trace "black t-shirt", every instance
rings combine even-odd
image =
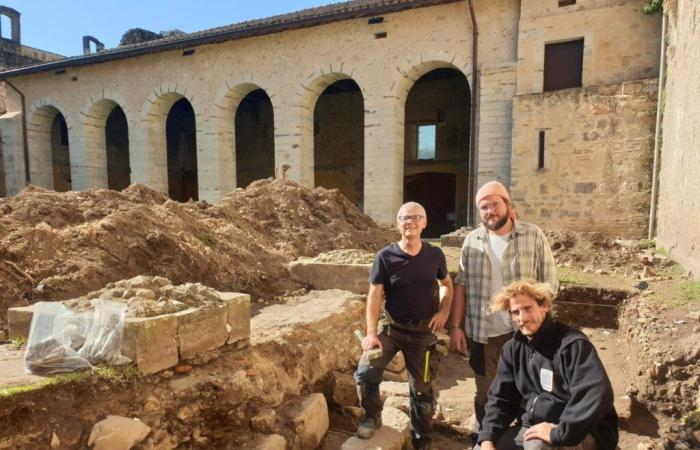
[[[436,280],[445,278],[448,274],[445,257],[441,249],[432,246],[426,242],[422,242],[422,247],[418,255],[412,256],[404,252],[396,242],[378,251],[369,278],[370,284],[383,284],[386,302],[384,307],[395,322],[404,322],[420,320],[429,320],[437,310],[437,302],[434,296],[434,291]]]

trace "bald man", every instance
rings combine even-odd
[[[431,381],[437,371],[439,356],[436,350],[436,332],[444,326],[449,316],[452,296],[452,284],[443,251],[419,239],[427,224],[426,212],[420,204],[411,201],[400,208],[397,215],[397,227],[401,234],[401,240],[386,247],[377,253],[369,278],[370,283],[366,309],[367,335],[363,342],[363,349],[367,351],[377,348],[381,349],[381,356],[375,359],[361,358],[355,376],[361,405],[366,415],[357,430],[357,437],[368,439],[382,426],[381,413],[383,405],[380,398],[379,389],[384,369],[398,351],[403,353],[409,377],[411,431],[413,449],[424,450],[431,448],[431,420],[436,406]],[[439,304],[434,297],[436,282],[439,286]],[[381,305],[384,300],[384,310],[382,314]]]
[[[505,311],[490,312],[489,305],[492,296],[511,283],[526,278],[549,284],[554,293],[558,287],[555,262],[545,234],[535,225],[518,221],[511,204],[509,194],[504,185],[497,181],[492,181],[483,185],[476,194],[475,202],[479,212],[482,225],[466,236],[462,247],[459,270],[455,282],[455,294],[452,306],[450,331],[452,348],[465,354],[469,349],[469,363],[475,373],[476,391],[474,403],[476,417],[475,434],[480,430],[487,398],[487,392],[496,374],[497,363],[502,347],[513,335],[513,326],[509,316]]]

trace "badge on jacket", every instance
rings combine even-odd
[[[543,390],[548,392],[552,392],[553,386],[553,371],[545,368],[540,368],[540,384]]]

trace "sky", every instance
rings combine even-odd
[[[125,31],[131,28],[142,28],[156,32],[174,29],[190,32],[251,20],[337,2],[341,0],[199,0],[91,0],[4,0],[0,3],[20,12],[21,36],[22,44],[67,56],[82,55],[82,36],[91,35],[103,42],[107,48],[116,47]],[[10,32],[9,21],[3,16],[1,25],[3,37],[9,37]]]

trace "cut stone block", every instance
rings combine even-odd
[[[323,438],[329,427],[329,420],[327,404],[323,394],[317,393],[293,399],[286,403],[282,410],[282,415],[299,440],[300,450],[312,450],[317,448]]]
[[[92,429],[89,437],[88,444],[96,450],[128,450],[140,443],[150,432],[151,428],[137,420],[119,416],[110,415],[105,419],[95,424]]]
[[[351,375],[342,373],[337,371],[333,373],[332,398],[335,403],[342,406],[357,406],[359,402],[357,394],[357,386],[354,377]]]
[[[248,294],[235,293],[231,292],[220,292],[221,299],[226,302],[227,320],[229,327],[227,344],[232,344],[250,338],[250,317],[251,313],[250,298]]]
[[[178,364],[178,327],[177,318],[171,314],[148,318],[127,318],[125,325],[121,353],[133,360],[137,365],[139,372],[144,375],[152,374],[174,366]]]
[[[372,264],[345,264],[313,263],[301,261],[295,261],[289,264],[289,270],[293,277],[302,283],[306,284],[317,290],[335,289],[339,289],[361,294],[367,294],[369,286],[368,278]]]
[[[361,439],[355,436],[351,437],[343,443],[341,450],[401,450],[405,440],[403,435],[392,428],[384,426],[377,430],[370,439]]]
[[[9,338],[28,338],[34,310],[33,304],[29,306],[9,308],[7,311]]]
[[[408,415],[399,409],[391,406],[385,406],[382,411],[382,421],[384,426],[396,430],[404,436],[404,442],[411,438],[410,429],[410,419]]]
[[[392,396],[409,397],[409,388],[408,383],[401,382],[397,382],[385,381],[380,384],[380,397],[383,399]]]
[[[227,308],[192,308],[187,310],[175,313],[175,317],[177,318],[180,359],[185,360],[191,359],[197,356],[218,348],[222,346],[227,342],[229,335],[227,328]]]

